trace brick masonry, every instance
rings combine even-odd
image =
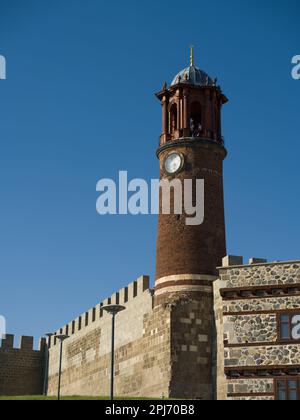
[[[156,279],[158,280],[166,276],[183,274],[208,275],[217,275],[216,267],[221,264],[222,259],[226,253],[224,207],[223,184],[223,161],[226,155],[226,151],[223,147],[213,144],[207,144],[195,141],[192,145],[178,142],[171,150],[162,151],[159,155],[160,161],[160,179],[167,178],[171,181],[173,177],[166,177],[163,167],[165,159],[171,151],[181,153],[185,159],[185,166],[183,171],[177,175],[176,179],[183,181],[187,179],[205,179],[205,220],[203,224],[198,226],[187,226],[185,216],[159,214],[157,248],[157,256]]]
[[[33,350],[33,337],[21,337],[19,348],[14,348],[14,335],[7,335],[5,340],[2,340],[2,344],[0,350],[0,395],[4,396],[31,395],[38,395],[42,394],[43,390],[44,354],[45,346],[45,341],[40,342],[39,350]]]

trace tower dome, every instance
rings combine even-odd
[[[200,86],[213,86],[215,85],[215,81],[211,78],[208,75],[208,74],[193,65],[193,66],[188,67],[178,73],[173,80],[171,84],[171,86],[177,85],[179,83],[186,83],[191,85]]]
[[[174,86],[180,83],[185,83],[190,85],[201,86],[216,86],[216,80],[214,80],[205,72],[194,65],[194,52],[192,46],[191,51],[190,62],[190,66],[179,72],[174,78],[170,86]]]

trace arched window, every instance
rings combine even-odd
[[[203,129],[202,122],[202,115],[201,104],[198,102],[193,102],[191,106],[190,122],[191,136],[194,137],[200,137],[202,133]]]
[[[177,124],[177,106],[178,105],[174,104],[171,106],[170,113],[170,132],[171,136],[174,136],[177,129],[178,129]]]

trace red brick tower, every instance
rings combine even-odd
[[[155,291],[155,305],[168,303],[167,307],[171,312],[171,369],[170,396],[209,400],[215,397],[216,344],[214,315],[213,284],[217,277],[217,267],[222,265],[222,259],[226,254],[225,225],[223,187],[223,162],[227,154],[221,132],[221,108],[227,101],[216,81],[210,78],[206,73],[195,67],[192,49],[190,66],[177,75],[169,88],[165,85],[157,95],[162,104],[162,116],[163,128],[157,153],[160,163],[160,178],[181,185],[183,195],[179,189],[179,196],[184,196],[186,189],[183,181],[192,180],[195,189],[196,180],[204,180],[204,220],[202,224],[187,226],[186,213],[178,215],[174,208],[175,188],[169,189],[168,197],[171,197],[171,214],[163,214],[162,205],[165,192],[161,188],[160,197],[160,211],[158,227],[156,280]],[[193,194],[194,202],[197,194]]]
[[[211,293],[211,283],[213,278],[217,273],[216,267],[220,266],[223,258],[226,254],[225,226],[223,188],[223,161],[227,154],[221,132],[221,107],[228,101],[217,84],[217,79],[213,80],[203,71],[195,67],[192,49],[190,66],[176,75],[169,89],[165,83],[162,91],[156,95],[162,104],[162,133],[160,137],[160,144],[157,153],[160,163],[160,173],[161,179],[176,180],[195,179],[203,179],[205,191],[204,222],[197,226],[187,226],[185,215],[180,216],[176,214],[166,215],[160,214],[158,229],[156,279],[156,304],[161,302],[176,294],[187,295],[197,299]]]

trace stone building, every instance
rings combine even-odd
[[[251,259],[248,265],[243,265],[243,257],[228,257],[223,260],[223,266],[219,271],[219,278],[214,284],[215,315],[217,331],[217,379],[218,399],[296,400],[300,400],[300,261],[292,262],[280,262],[268,263],[263,260]]]
[[[209,400],[268,399],[300,399],[300,262],[269,262],[254,258],[245,266],[241,257],[227,256],[225,228],[223,183],[223,163],[227,155],[221,128],[221,109],[228,101],[217,82],[195,66],[192,52],[189,67],[178,73],[169,87],[165,84],[157,96],[162,106],[162,132],[157,153],[160,166],[160,178],[169,182],[180,181],[185,195],[185,180],[205,180],[204,223],[190,226],[185,222],[190,214],[164,213],[161,208],[158,222],[157,261],[155,287],[150,289],[150,277],[143,276],[56,331],[70,337],[65,341],[62,363],[62,395],[109,395],[110,378],[111,318],[102,308],[110,304],[120,304],[126,307],[116,318],[116,393],[121,396],[180,398]],[[49,396],[57,392],[60,347],[54,335],[36,356],[38,360],[33,370],[29,369],[27,375],[33,378],[39,370],[41,384],[46,385]],[[5,351],[8,362],[4,361],[6,377],[13,376],[18,365],[10,362],[15,357],[12,348],[0,349],[0,356]],[[1,386],[0,393],[31,393],[38,389],[33,387],[23,388]],[[171,204],[175,202],[175,188],[170,190]],[[160,202],[164,201],[162,189]]]

